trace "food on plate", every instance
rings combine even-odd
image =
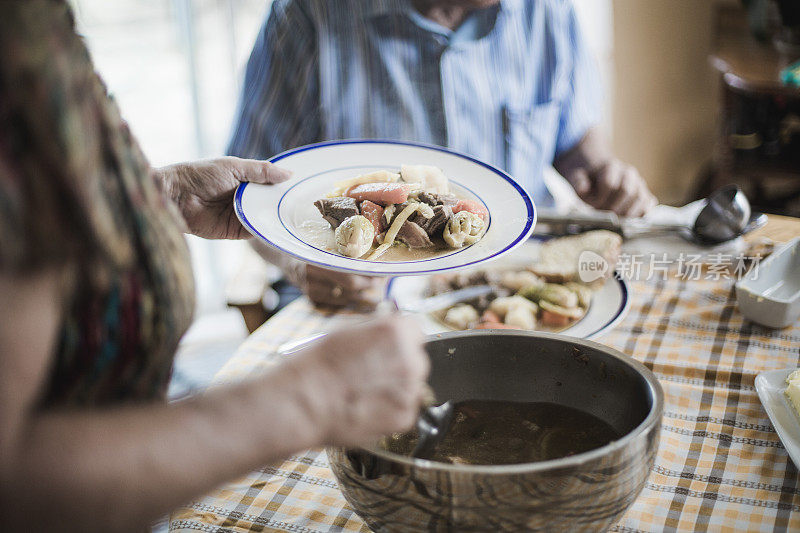
[[[402,165],[400,171],[401,179],[408,183],[416,183],[420,184],[422,190],[437,194],[445,194],[449,192],[449,183],[447,178],[439,167],[423,165]]]
[[[442,442],[435,451],[432,460],[451,464],[494,465],[527,463],[555,459],[568,456],[598,448],[620,438],[620,434],[606,422],[595,416],[580,410],[558,404],[541,402],[522,402],[487,400],[467,400],[456,403],[454,419]],[[384,438],[381,443],[383,448],[402,455],[410,455],[416,445],[417,435],[414,430]]]
[[[341,196],[349,189],[355,186],[368,183],[392,183],[397,182],[400,178],[399,174],[383,170],[360,175],[350,179],[341,181],[335,184],[336,187],[329,196],[332,197],[337,197]]]
[[[453,329],[491,329],[560,330],[568,327],[583,317],[591,305],[594,293],[599,287],[598,283],[586,284],[572,279],[576,276],[573,268],[564,257],[570,256],[577,262],[577,254],[565,251],[570,247],[583,243],[593,247],[594,252],[609,259],[609,270],[613,272],[618,252],[616,234],[602,231],[593,231],[586,234],[580,239],[571,236],[547,241],[541,247],[540,261],[496,267],[474,271],[432,276],[428,290],[430,296],[477,285],[490,285],[493,290],[489,293],[433,313],[434,317]],[[609,252],[599,248],[599,244],[605,242],[613,249]],[[546,261],[546,268],[541,267],[541,260]],[[557,269],[559,256],[563,264]],[[544,271],[548,274],[543,277],[538,274]]]
[[[382,206],[379,205],[367,200],[362,202],[361,207],[361,214],[371,222],[375,230],[375,234],[376,236],[380,234],[383,228],[382,218],[384,210]]]
[[[366,183],[351,187],[345,193],[345,197],[349,197],[359,201],[363,201],[368,200],[382,205],[399,204],[406,202],[411,189],[411,185],[392,183]]]
[[[431,283],[430,292],[434,295],[471,286],[489,284],[493,289],[491,293],[455,305],[433,314],[452,329],[562,329],[583,317],[591,304],[593,288],[573,281],[564,284],[548,283],[522,267],[509,270],[498,268],[476,272],[471,275],[460,274],[435,276]]]
[[[359,257],[365,254],[372,246],[375,236],[375,230],[373,224],[365,217],[361,215],[357,215],[346,218],[336,229],[335,233],[337,249],[341,254],[350,257]]]
[[[800,417],[800,370],[796,370],[787,377],[786,381],[787,387],[785,391],[785,395],[794,409]]]
[[[579,259],[584,252],[591,252],[590,257],[598,256],[604,260],[608,267],[596,283],[600,284],[613,274],[621,249],[622,239],[618,234],[605,230],[595,230],[572,236],[553,239],[542,244],[539,261],[530,269],[547,282],[562,283],[572,281],[579,282]]]
[[[579,319],[583,316],[584,312],[582,308],[577,307],[567,308],[544,300],[540,302],[541,316],[541,320],[542,324],[552,328],[561,328],[566,327],[571,323]]]
[[[450,217],[443,229],[443,237],[446,243],[453,248],[460,248],[466,245],[473,244],[482,237],[484,226],[484,222],[481,217],[468,211],[459,211]]]
[[[335,197],[317,200],[314,204],[320,212],[325,220],[329,223],[334,230],[347,218],[361,214],[358,204],[354,199],[347,197]]]
[[[543,280],[531,272],[526,270],[511,270],[503,273],[500,282],[501,285],[515,291],[518,291],[527,288],[531,288],[545,283]]]
[[[477,324],[480,318],[476,309],[470,305],[464,304],[457,304],[447,310],[444,318],[445,322],[451,325],[456,329],[467,329]]]
[[[336,234],[336,252],[348,257],[363,258],[372,261],[379,260],[389,249],[421,250],[432,254],[471,245],[480,240],[485,233],[489,219],[489,213],[485,206],[476,200],[461,198],[452,192],[447,178],[439,168],[425,165],[402,165],[399,173],[383,170],[361,175],[335,184],[335,189],[324,198],[317,200],[314,205]],[[372,232],[366,227],[371,226]]]
[[[459,200],[452,208],[454,213],[466,212],[471,213],[480,217],[484,217],[488,216],[488,212],[484,206],[477,202],[473,200]]]
[[[505,325],[520,329],[535,329],[538,310],[538,306],[530,300],[516,294],[515,296],[503,297],[498,298],[492,301],[489,307],[489,311]]]

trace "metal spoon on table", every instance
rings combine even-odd
[[[715,244],[728,241],[764,225],[766,221],[766,215],[760,213],[752,214],[749,202],[738,185],[728,185],[717,190],[709,196],[707,203],[698,215],[694,223],[692,230],[694,236],[700,243]]]
[[[766,214],[752,213],[749,202],[741,189],[736,185],[727,185],[713,192],[706,200],[706,204],[691,225],[675,224],[655,224],[639,219],[622,219],[612,212],[600,211],[593,213],[559,214],[542,209],[537,218],[538,223],[560,226],[573,226],[583,229],[595,228],[612,230],[627,238],[672,233],[676,233],[690,241],[710,245],[725,242],[763,226],[767,220]]]

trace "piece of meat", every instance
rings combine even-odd
[[[425,230],[415,223],[408,221],[406,221],[400,229],[397,235],[397,239],[408,245],[411,249],[432,247],[433,244]]]
[[[447,193],[445,194],[440,194],[422,191],[417,196],[420,201],[432,206],[443,205],[453,207],[459,202],[455,195]]]
[[[479,216],[485,220],[488,218],[489,214],[488,210],[480,202],[473,200],[459,200],[457,204],[452,209],[454,214],[455,214],[461,211],[467,211]]]
[[[360,214],[357,202],[353,198],[345,197],[335,197],[317,200],[314,204],[320,212],[325,220],[329,222],[332,228],[336,229],[344,219]]]
[[[437,205],[433,207],[434,216],[428,219],[418,212],[409,219],[424,229],[430,238],[433,238],[441,235],[445,226],[453,213],[449,206],[441,205]]]
[[[389,183],[368,183],[354,186],[350,188],[346,191],[345,196],[353,198],[358,201],[368,200],[380,205],[385,206],[389,204],[400,204],[406,202],[411,186],[407,184]]]
[[[375,228],[375,233],[376,237],[385,229],[383,226],[383,218],[384,208],[368,200],[364,200],[360,205],[361,214],[371,222]]]
[[[460,272],[451,276],[450,281],[451,290],[456,290],[475,285],[483,285],[490,284],[490,278],[487,271],[482,270],[475,272]]]

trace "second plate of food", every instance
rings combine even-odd
[[[798,369],[792,368],[760,372],[755,378],[755,387],[760,400],[766,412],[787,452],[796,466],[800,465],[800,418],[787,395],[788,384],[787,379]]]
[[[274,157],[269,161],[294,172],[294,179],[277,185],[242,184],[236,192],[234,206],[240,221],[255,236],[267,244],[304,261],[340,271],[373,275],[398,275],[427,274],[462,268],[495,259],[524,243],[532,232],[536,217],[534,204],[525,191],[503,171],[466,155],[435,146],[393,141],[352,140],[324,142],[294,149]]]
[[[495,263],[477,268],[429,276],[394,278],[388,288],[388,295],[402,309],[425,307],[427,301],[436,304],[440,298],[471,292],[469,287],[484,288],[483,294],[420,313],[424,329],[429,333],[468,329],[523,329],[556,332],[579,338],[593,338],[611,329],[623,319],[629,307],[628,287],[624,280],[612,276],[585,283],[580,279],[577,259],[581,251],[590,250],[608,262],[608,272],[613,273],[621,242],[617,235],[606,231],[593,231],[582,235],[557,239],[536,235],[522,246]]]

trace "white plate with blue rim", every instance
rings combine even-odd
[[[629,290],[625,280],[612,276],[594,292],[589,308],[583,317],[557,332],[571,337],[591,339],[596,338],[611,330],[624,319],[630,306]],[[410,307],[430,296],[429,288],[431,281],[430,276],[392,278],[387,288],[387,298],[395,301],[400,308]],[[551,237],[535,235],[523,245],[488,268],[523,269],[538,260],[540,244]],[[422,328],[428,335],[454,330],[438,318],[434,312],[420,316]],[[473,269],[462,272],[468,275]],[[473,270],[476,272],[483,270],[480,267]]]
[[[266,244],[282,252],[308,263],[343,272],[371,275],[396,276],[429,274],[477,265],[499,258],[525,242],[533,230],[536,218],[536,211],[532,200],[517,182],[503,171],[469,156],[437,146],[388,140],[346,140],[323,142],[293,149],[273,157],[269,161],[293,172],[293,179],[277,185],[243,184],[237,189],[234,199],[235,212],[246,229]],[[380,170],[397,171],[402,164],[438,166],[450,180],[451,191],[461,198],[475,200],[483,204],[489,212],[488,228],[481,240],[469,246],[405,260],[371,261],[343,256],[336,252],[332,230],[313,204],[334,189],[337,182],[363,174]]]
[[[786,380],[791,373],[798,368],[788,368],[761,372],[756,376],[755,387],[760,400],[771,422],[786,450],[796,467],[800,467],[800,417],[791,404],[785,393],[787,387]]]

